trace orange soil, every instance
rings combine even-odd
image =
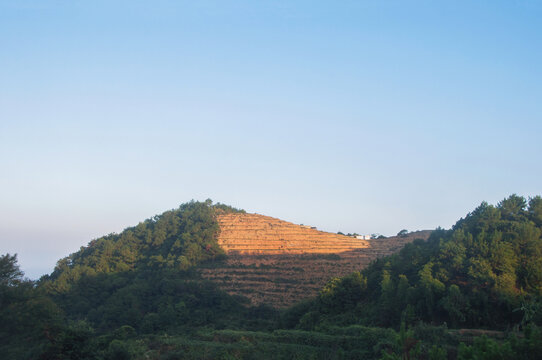
[[[320,231],[267,216],[252,214],[224,214],[217,217],[221,230],[218,241],[228,255],[226,261],[201,268],[202,276],[217,283],[220,288],[233,295],[246,296],[254,306],[264,303],[277,307],[289,306],[303,299],[317,295],[319,290],[332,278],[346,275],[352,272],[361,270],[378,257],[389,255],[399,250],[406,244],[418,238],[425,240],[429,237],[431,231],[423,231],[412,233],[405,237],[392,237],[384,239],[364,240]]]
[[[256,214],[225,214],[217,217],[221,230],[217,243],[228,253],[249,254],[263,254],[268,255],[275,254],[336,253],[369,247],[369,241],[341,235],[320,231],[274,218]]]

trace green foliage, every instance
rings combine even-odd
[[[332,280],[322,291],[316,302],[307,310],[315,328],[325,325],[356,323],[398,327],[401,319],[411,323],[422,321],[434,323],[446,323],[455,327],[479,327],[504,328],[517,324],[524,325],[522,318],[526,310],[535,312],[528,316],[531,322],[541,324],[542,317],[538,307],[527,308],[520,305],[528,303],[539,303],[542,295],[542,236],[541,220],[542,198],[534,197],[528,202],[522,197],[513,195],[494,206],[484,203],[455,224],[451,230],[436,229],[427,242],[417,241],[407,245],[397,254],[374,262],[360,274],[356,276],[363,280],[363,287],[351,287],[352,276]],[[307,319],[301,314],[298,319]]]
[[[391,347],[387,349],[382,352],[382,360],[393,360],[410,359],[414,359],[418,358],[421,353],[420,345],[419,340],[414,338],[414,334],[412,330],[407,330],[404,322],[403,321],[399,332],[396,336],[395,343]]]
[[[128,271],[141,270],[146,271],[158,269],[165,269],[186,270],[204,261],[217,260],[224,257],[224,253],[216,241],[219,229],[215,214],[227,212],[241,212],[241,211],[219,203],[214,205],[208,200],[204,202],[191,202],[183,204],[176,210],[167,211],[144,221],[133,227],[128,228],[119,234],[111,234],[92,241],[85,247],[63,259],[59,260],[52,274],[42,278],[42,282],[49,292],[59,294],[67,292],[72,285],[76,283],[84,276],[90,277],[99,274],[119,273]]]
[[[406,236],[408,234],[408,230],[407,229],[404,229],[400,230],[397,234],[397,236],[402,237]]]
[[[542,349],[542,263],[542,197],[526,199],[513,195],[494,206],[483,203],[448,230],[436,229],[427,242],[417,240],[403,248],[398,254],[375,261],[364,271],[333,279],[321,291],[317,298],[306,300],[281,313],[267,306],[249,307],[245,299],[228,295],[198,277],[195,265],[212,267],[225,256],[216,241],[219,232],[216,214],[241,210],[210,202],[191,202],[147,220],[118,234],[112,234],[92,241],[89,246],[59,261],[53,273],[42,278],[38,284],[24,279],[13,255],[0,256],[0,354],[7,359],[224,359],[508,359],[516,358],[539,359]],[[507,331],[477,331],[488,336],[477,337],[458,330],[448,330],[454,328],[482,327]]]
[[[7,286],[11,286],[21,282],[23,277],[23,272],[19,268],[17,264],[17,255],[15,254],[13,255],[7,254],[0,256],[0,286],[6,287]]]
[[[465,344],[461,344],[458,349],[458,360],[503,360],[512,359],[517,356],[508,342],[501,344],[496,341],[485,336],[475,338],[473,346],[466,346]]]
[[[258,315],[255,310],[246,308],[244,302],[218,290],[213,283],[203,281],[189,275],[167,270],[155,270],[146,272],[129,272],[88,277],[84,277],[67,292],[61,295],[56,295],[55,299],[71,318],[87,318],[95,328],[101,331],[111,331],[124,325],[134,329],[139,333],[156,333],[166,331],[172,333],[184,333],[195,327],[210,326],[218,328],[231,327],[249,328],[259,321],[262,327],[262,318],[268,318],[273,322],[273,313],[263,311]]]
[[[355,272],[341,279],[337,278],[330,281],[320,292],[320,299],[322,304],[322,308],[331,311],[340,311],[351,308],[355,306],[367,288],[367,281],[362,274],[358,272]]]
[[[37,288],[34,282],[22,279],[23,275],[16,263],[16,256],[5,255],[0,258],[6,262],[2,262],[2,280],[0,286],[0,353],[4,359],[95,359],[96,353],[94,348],[91,344],[91,340],[94,335],[93,329],[84,321],[72,323],[67,322],[62,311],[58,306],[41,288]]]
[[[0,353],[4,359],[33,359],[43,350],[60,331],[61,323],[61,313],[58,307],[40,290],[35,288],[33,281],[23,280],[23,274],[18,265],[16,255],[0,255]]]
[[[541,196],[537,196],[535,197],[530,199],[529,201],[528,214],[529,218],[536,226],[541,227],[542,225],[542,198]]]
[[[229,354],[241,359],[365,359],[375,359],[379,356],[380,350],[395,339],[395,334],[392,330],[357,326],[351,327],[334,327],[324,332],[295,330],[278,330],[271,332],[258,332],[223,330],[219,330],[208,332],[199,332],[197,338],[201,341],[197,344],[202,348],[208,347],[210,341],[215,346],[223,346]]]
[[[23,275],[16,264],[16,256],[6,255],[0,257],[0,338],[0,351],[6,359],[130,359],[140,353],[140,348],[135,339],[145,333],[159,333],[163,332],[186,333],[200,326],[249,328],[253,327],[268,328],[274,321],[276,310],[247,308],[243,300],[232,297],[216,289],[214,285],[200,280],[191,269],[198,263],[220,260],[223,254],[216,241],[219,229],[216,219],[218,213],[241,211],[221,204],[213,205],[209,199],[205,202],[191,202],[125,230],[120,234],[113,234],[91,241],[87,247],[59,261],[51,276],[43,276],[37,288],[35,283],[23,280]]]

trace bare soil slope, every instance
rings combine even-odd
[[[432,231],[423,231],[411,233],[404,237],[392,237],[384,239],[362,240],[346,236],[320,231],[274,218],[256,214],[227,214],[217,216],[221,230],[218,241],[228,255],[227,261],[201,268],[202,276],[217,283],[224,290],[233,295],[247,296],[254,305],[264,303],[277,307],[289,306],[303,299],[314,296],[331,278],[345,275],[362,269],[377,258],[391,254],[400,249],[406,244],[418,238],[426,240]]]
[[[263,254],[268,255],[275,254],[336,253],[369,247],[369,243],[365,240],[316,230],[309,227],[295,224],[271,217],[255,214],[234,214],[228,214],[217,216],[221,231],[217,242],[228,253],[235,253],[247,255]]]

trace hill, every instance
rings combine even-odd
[[[126,229],[119,234],[111,234],[91,241],[87,246],[59,261],[52,274],[42,278],[42,284],[52,293],[61,295],[69,292],[72,285],[77,284],[80,279],[107,274],[118,274],[135,271],[152,271],[165,270],[183,272],[190,271],[193,275],[212,281],[230,295],[246,297],[252,305],[265,304],[276,307],[285,307],[318,294],[319,289],[332,278],[346,275],[354,271],[359,271],[377,258],[391,254],[415,239],[427,239],[431,231],[415,232],[404,236],[381,239],[362,240],[351,237],[322,231],[270,217],[256,214],[249,214],[222,204],[214,204],[208,201],[187,203],[174,210],[167,211]]]
[[[0,255],[0,352],[5,359],[77,359],[100,360],[127,359],[395,359],[539,359],[542,346],[542,198],[536,197],[529,200],[513,195],[494,206],[483,203],[448,230],[438,229],[432,232],[427,241],[413,239],[430,233],[424,232],[408,236],[359,242],[355,240],[266,217],[250,214],[219,204],[192,202],[147,220],[118,234],[113,234],[91,241],[89,245],[61,260],[53,273],[37,283],[24,279],[13,255]],[[294,302],[297,295],[292,288],[315,293],[318,286],[310,282],[337,273],[316,295],[280,312],[266,305],[252,306],[246,298],[237,296],[233,287],[250,289],[277,304],[282,304],[266,290],[275,282],[284,298]],[[291,282],[279,280],[281,271],[296,271],[298,275],[287,274]],[[339,277],[350,266],[360,268],[370,263],[365,269]],[[247,247],[246,238],[252,238],[257,246]],[[315,253],[304,252],[310,248],[320,249]],[[229,271],[230,278],[218,279]],[[253,295],[252,304],[260,303]],[[254,276],[258,285],[250,284]],[[352,250],[352,244],[363,246]]]

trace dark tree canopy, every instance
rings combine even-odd
[[[0,285],[10,286],[15,284],[21,281],[23,277],[23,272],[19,268],[17,261],[17,255],[15,254],[13,255],[7,254],[5,255],[0,255]]]
[[[399,231],[397,235],[398,236],[406,236],[408,234],[408,230],[407,229],[403,229]]]
[[[183,204],[177,209],[168,211],[144,221],[133,227],[129,227],[119,234],[111,234],[91,241],[87,247],[82,247],[79,251],[59,260],[52,274],[42,278],[42,282],[48,287],[49,291],[60,293],[66,292],[72,284],[79,280],[83,276],[93,276],[99,274],[117,273],[136,270],[166,269],[184,271],[203,261],[217,259],[223,257],[224,253],[217,243],[217,239],[219,228],[216,218],[216,214],[224,212],[237,212],[242,211],[220,203],[213,205],[211,199],[204,202],[191,202]]]
[[[520,324],[526,316],[525,307],[540,303],[542,295],[542,230],[541,226],[542,202],[540,197],[531,198],[528,203],[523,197],[512,195],[495,206],[483,203],[448,230],[436,229],[427,242],[417,241],[404,247],[398,254],[378,260],[358,275],[365,288],[352,288],[350,277],[334,280],[323,290],[321,296],[313,303],[312,316],[317,312],[320,320],[313,326],[321,326],[327,323],[357,323],[386,326],[397,326],[401,320],[447,323],[452,326],[505,328],[511,324]],[[542,313],[538,312],[530,317],[536,324],[542,324]]]

